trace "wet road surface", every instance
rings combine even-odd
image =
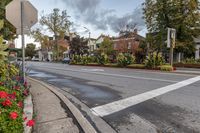
[[[140,71],[125,69],[98,68],[88,67],[77,67],[60,64],[38,63],[29,63],[29,76],[42,80],[68,92],[73,95],[90,108],[103,105],[109,103],[150,91],[162,87],[167,86],[196,76],[191,75],[187,75],[163,73]],[[179,89],[154,98],[130,107],[124,110],[103,117],[104,120],[118,132],[123,133],[143,132],[138,130],[138,118],[135,117],[138,116],[143,120],[156,129],[156,132],[171,133],[200,133],[200,81],[191,84]],[[144,129],[147,127],[139,127]],[[152,132],[147,130],[145,132]]]

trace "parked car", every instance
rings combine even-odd
[[[71,63],[70,62],[70,58],[69,57],[65,57],[62,61],[62,63],[67,64]]]

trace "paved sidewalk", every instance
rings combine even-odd
[[[194,68],[178,68],[177,66],[177,70],[174,72],[178,73],[187,74],[191,74],[200,75],[200,69]]]
[[[35,133],[77,133],[81,132],[78,127],[77,124],[75,124],[73,119],[70,117],[69,110],[63,108],[63,105],[60,99],[53,93],[48,89],[42,85],[37,83],[37,82],[31,80],[29,81],[31,84],[31,88],[30,90],[33,97],[34,111],[35,116],[36,124],[33,131]]]

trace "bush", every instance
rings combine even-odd
[[[117,57],[117,64],[120,66],[125,67],[129,65],[134,63],[135,61],[135,57],[130,54],[126,53],[127,54],[119,53]]]
[[[81,59],[81,64],[86,65],[89,63],[89,59],[88,56],[82,56]]]
[[[189,64],[196,64],[198,62],[193,58],[188,58],[186,59],[185,59],[184,63]]]
[[[105,65],[105,64],[109,63],[109,61],[108,57],[105,53],[101,53],[101,54],[97,56],[97,63],[101,65]]]
[[[91,63],[96,63],[97,62],[97,58],[94,56],[88,56],[88,62]]]
[[[159,66],[164,64],[164,60],[161,54],[156,55],[154,52],[153,54],[148,56],[144,63],[146,68],[155,68]]]
[[[164,66],[160,66],[160,70],[163,71],[173,71],[174,69],[172,66],[168,65],[162,65]]]

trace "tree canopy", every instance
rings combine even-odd
[[[36,48],[35,44],[31,43],[29,45],[28,43],[25,50],[26,56],[33,58],[33,57],[36,53],[35,48]]]
[[[4,39],[9,40],[11,40],[15,38],[16,36],[16,28],[7,21],[5,14],[5,9],[6,5],[12,1],[13,0],[1,0],[0,3],[0,19],[4,21],[4,26],[0,31],[0,35],[2,35]]]
[[[74,55],[83,55],[88,53],[88,48],[87,43],[88,45],[88,40],[84,39],[85,38],[80,38],[80,36],[76,36],[78,37],[73,38],[71,43],[70,44],[70,53]]]
[[[54,51],[58,51],[55,54],[58,61],[59,57],[59,50],[58,41],[58,37],[61,37],[61,35],[63,39],[65,35],[70,33],[70,26],[73,24],[69,21],[69,17],[66,11],[67,10],[65,10],[61,12],[60,11],[59,9],[55,8],[52,13],[45,15],[42,16],[40,20],[40,24],[43,26],[47,27],[48,31],[54,34],[55,40],[55,45],[57,50]]]
[[[195,44],[194,43],[194,37],[198,37],[200,33],[200,21],[199,4],[200,4],[198,0],[145,0],[144,4],[144,19],[145,19],[148,31],[152,34],[156,33],[156,35],[150,37],[155,37],[157,41],[155,45],[157,45],[158,46],[156,50],[160,51],[160,48],[164,41],[166,41],[167,37],[167,28],[172,28],[176,29],[177,33],[176,38],[176,50],[179,52],[187,53],[189,49],[192,53],[195,49],[194,48]]]

